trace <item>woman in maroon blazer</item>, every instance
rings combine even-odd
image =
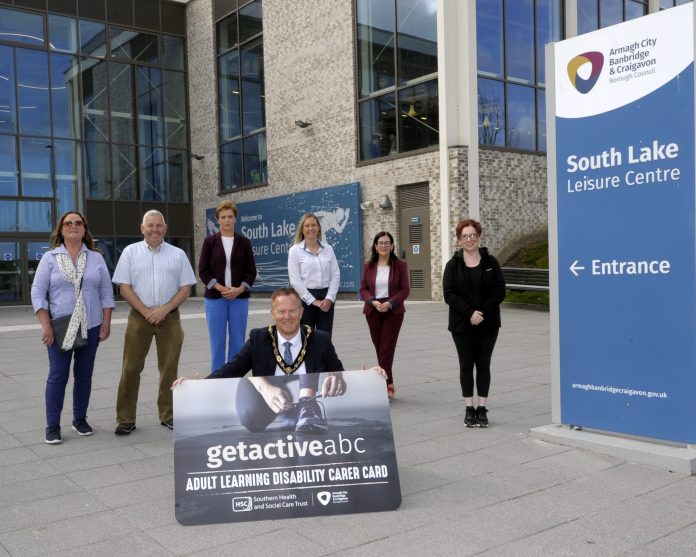
[[[386,371],[388,377],[387,384],[389,399],[394,398],[395,390],[393,382],[392,367],[396,345],[404,317],[405,310],[404,303],[410,292],[408,267],[406,261],[397,257],[394,252],[394,240],[390,232],[382,231],[375,236],[371,250],[371,258],[365,264],[362,276],[360,294],[365,304],[363,312],[366,316],[372,340],[376,350],[379,365]]]
[[[211,371],[218,369],[231,360],[244,344],[247,325],[250,291],[257,273],[252,248],[249,239],[234,232],[238,208],[231,201],[227,200],[220,203],[216,210],[216,218],[220,226],[220,232],[206,237],[202,244],[198,268],[200,279],[206,287],[205,294],[205,307],[209,333],[211,352]]]

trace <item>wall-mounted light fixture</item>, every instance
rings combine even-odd
[[[311,122],[306,122],[302,120],[295,120],[294,124],[303,129],[308,127],[312,125]]]
[[[391,201],[388,195],[385,195],[379,204],[379,207],[386,210],[389,209],[393,209],[393,206]]]
[[[193,153],[191,153],[191,157],[198,161],[201,161],[205,159],[205,157],[206,156]]]

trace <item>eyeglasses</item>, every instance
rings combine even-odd
[[[385,247],[387,247],[391,246],[391,242],[385,242],[381,241],[383,242],[377,242],[377,245],[381,247],[387,246]]]
[[[64,221],[63,222],[63,226],[66,227],[80,227],[84,225],[84,222],[80,220],[73,220],[75,221],[70,220],[66,220]]]
[[[479,235],[475,233],[471,234],[462,234],[460,237],[461,240],[467,241],[471,240],[475,240],[479,238]]]

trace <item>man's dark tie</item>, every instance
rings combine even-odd
[[[285,350],[284,348],[284,353],[283,357],[285,361],[285,363],[289,365],[292,364],[293,360],[291,350],[292,343],[290,341],[286,341],[284,344]]]

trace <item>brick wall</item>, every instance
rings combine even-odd
[[[509,256],[524,238],[533,234],[544,233],[547,229],[547,185],[546,156],[542,154],[517,153],[490,149],[480,149],[479,156],[481,221],[484,228],[485,244],[502,260]]]
[[[219,178],[215,43],[212,0],[193,0],[187,5],[191,139],[192,152],[205,155],[205,161],[192,161],[196,261],[205,232],[205,210],[225,198],[243,202],[358,181],[361,185],[361,199],[373,203],[361,213],[365,255],[374,233],[383,228],[392,232],[399,246],[397,186],[428,182],[430,195],[431,278],[434,299],[441,299],[441,242],[446,241],[454,251],[454,227],[460,218],[468,216],[467,147],[449,148],[450,191],[449,235],[444,240],[440,238],[440,215],[439,154],[436,150],[398,157],[383,162],[358,165],[353,3],[345,0],[264,0],[264,52],[268,169],[268,185],[219,195]],[[486,233],[486,244],[497,254],[533,229],[543,229],[546,225],[546,157],[487,149],[480,151],[481,214]],[[386,193],[392,201],[394,210],[379,209],[378,204]],[[311,127],[302,129],[293,124],[296,119],[311,122]]]

